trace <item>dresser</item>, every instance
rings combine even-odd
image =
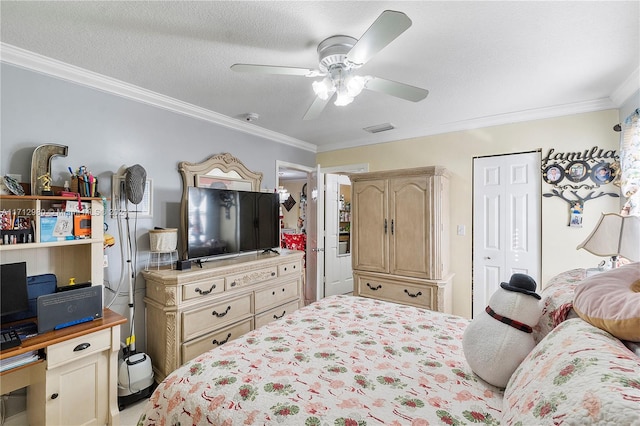
[[[433,166],[418,168],[354,174],[350,176],[352,184],[352,264],[354,275],[354,294],[446,312],[452,312],[452,275],[449,270],[449,172],[441,167]]]
[[[210,349],[217,347],[269,322],[276,321],[304,305],[303,287],[304,281],[303,252],[283,250],[280,254],[254,254],[202,263],[202,267],[195,265],[190,270],[182,271],[165,269],[144,271],[143,275],[146,281],[146,351],[151,357],[156,381],[160,382],[171,372],[183,364]]]

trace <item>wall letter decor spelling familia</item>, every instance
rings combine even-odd
[[[619,179],[619,157],[615,150],[604,150],[595,146],[582,152],[571,152],[563,153],[550,149],[547,155],[542,160],[541,168],[544,181],[553,186],[552,192],[541,194],[545,197],[559,197],[570,205],[570,213],[569,226],[582,227],[582,215],[586,201],[604,196],[619,197],[618,192],[607,192],[597,189],[602,185],[612,183]]]

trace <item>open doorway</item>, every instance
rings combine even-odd
[[[296,203],[289,211],[282,225],[285,232],[298,235],[297,239],[305,241],[306,262],[307,266],[305,288],[307,301],[316,300],[325,297],[325,271],[331,271],[342,270],[341,275],[347,275],[352,276],[350,260],[345,261],[345,253],[340,253],[339,235],[336,246],[338,255],[328,256],[325,248],[327,232],[325,228],[325,219],[327,215],[325,188],[325,173],[336,174],[358,173],[368,171],[368,164],[355,164],[326,168],[320,166],[314,168],[286,162],[276,161],[276,180],[278,188],[288,192]],[[334,203],[330,210],[332,219],[337,223],[339,219],[339,213],[338,204]],[[339,200],[339,195],[332,192],[331,199]],[[293,223],[296,214],[300,214],[300,222]],[[342,265],[337,265],[335,259],[341,259]],[[350,190],[342,186],[341,190],[345,191]],[[304,238],[298,234],[305,234]],[[298,204],[301,198],[302,205]],[[340,227],[336,225],[338,232]]]

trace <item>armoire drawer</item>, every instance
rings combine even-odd
[[[74,361],[89,355],[109,349],[111,342],[111,329],[106,329],[101,331],[82,336],[57,344],[49,346],[47,350],[47,368],[50,369],[62,364]]]
[[[182,287],[182,299],[185,301],[205,297],[209,295],[220,293],[224,291],[224,277],[194,283],[186,284]]]
[[[207,331],[220,327],[248,316],[252,316],[251,303],[251,294],[246,294],[241,297],[213,304],[203,307],[183,312],[182,315],[182,340],[187,341]]]
[[[370,297],[399,303],[412,305],[429,309],[435,310],[436,307],[434,291],[437,288],[426,285],[411,285],[395,282],[388,282],[383,280],[371,279],[367,277],[358,277],[357,285],[361,296]]]
[[[285,282],[281,284],[258,291],[255,292],[255,313],[258,314],[265,310],[279,305],[294,298],[299,298],[298,284],[298,280],[292,280],[294,281]]]
[[[253,271],[232,275],[225,277],[225,288],[227,291],[245,286],[263,282],[277,277],[278,269],[276,265]]]
[[[297,300],[278,307],[274,308],[259,315],[256,315],[255,320],[255,328],[258,328],[271,322],[279,320],[298,309],[299,307],[299,303]]]
[[[226,328],[212,332],[200,338],[187,342],[182,345],[182,362],[183,364],[190,360],[207,351],[237,338],[251,331],[252,327],[252,319],[250,318]]]

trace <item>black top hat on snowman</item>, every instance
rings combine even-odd
[[[504,282],[501,283],[501,287],[506,290],[511,291],[518,292],[535,297],[536,299],[540,300],[541,296],[536,293],[535,292],[537,285],[534,279],[528,275],[519,273],[514,273],[511,277],[508,283]]]

